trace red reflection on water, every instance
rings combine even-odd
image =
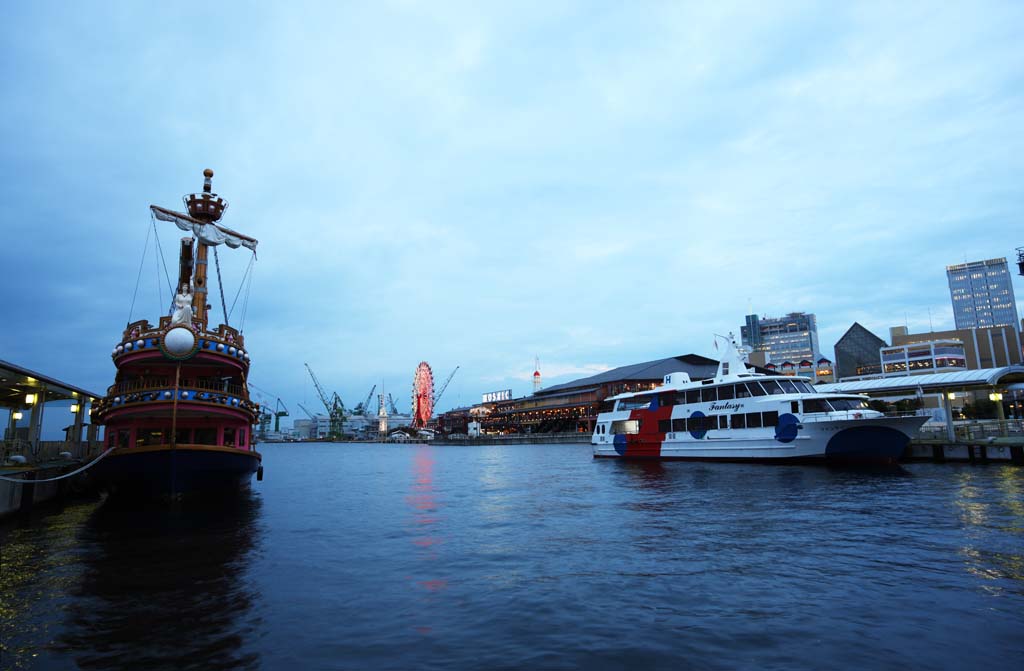
[[[411,539],[417,550],[418,559],[431,562],[438,559],[437,547],[444,542],[444,538],[434,532],[442,517],[439,513],[440,505],[435,497],[434,478],[434,460],[431,446],[420,446],[414,454],[413,465],[413,480],[410,493],[406,498],[413,511],[413,521],[418,533]],[[414,576],[416,585],[427,592],[434,593],[444,591],[448,585],[447,580],[425,576]]]

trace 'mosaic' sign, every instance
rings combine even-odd
[[[486,393],[483,394],[482,403],[490,403],[502,401],[511,400],[512,396],[510,389]]]

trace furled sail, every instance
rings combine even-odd
[[[207,245],[215,246],[224,244],[232,248],[243,246],[251,250],[255,251],[258,241],[248,236],[236,232],[214,223],[203,222],[186,214],[151,205],[151,210],[157,219],[175,223],[181,230],[190,232]]]

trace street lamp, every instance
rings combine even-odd
[[[989,400],[995,402],[1002,401],[1003,397],[1002,393],[997,392],[989,393]]]

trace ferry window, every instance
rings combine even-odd
[[[676,405],[675,393],[667,393],[659,396],[659,405],[662,407],[667,407],[671,406]]]
[[[247,431],[244,429],[240,429],[238,432],[238,447],[245,447],[247,444],[246,439],[247,441]]]
[[[117,446],[120,448],[128,448],[130,443],[130,430],[124,429],[120,429],[117,434]]]
[[[747,428],[760,428],[762,425],[762,418],[760,413],[748,413],[746,416],[746,422]]]
[[[736,394],[736,398],[748,398],[752,396],[752,392],[751,392],[746,384],[738,384],[735,386]]]
[[[780,380],[778,383],[783,389],[785,393],[798,393],[798,390],[793,382],[788,380]]]
[[[808,383],[803,381],[794,381],[794,384],[797,386],[798,390],[804,393],[816,393],[812,386]]]
[[[701,397],[703,402],[712,402],[717,400],[717,390],[713,387],[708,388],[701,389]]]
[[[766,427],[778,426],[778,411],[771,411],[769,412],[762,413],[763,425]]]
[[[719,429],[728,429],[728,416],[722,415],[717,418],[718,422],[717,423]]]
[[[234,428],[224,428],[223,433],[223,446],[235,447],[236,431]]]
[[[752,396],[763,396],[767,393],[758,381],[745,383]]]
[[[187,444],[191,443],[191,429],[176,429],[175,434],[175,442],[178,444]]]
[[[735,396],[735,390],[733,385],[726,385],[718,388],[718,400],[732,400]]]
[[[803,402],[804,412],[813,413],[829,412],[833,409],[825,399],[805,399]]]
[[[745,415],[741,414],[737,414],[732,416],[732,429],[742,429],[746,427]]]
[[[672,428],[674,432],[686,432],[686,420],[683,418],[678,418],[673,420],[672,421]]]
[[[775,395],[784,393],[782,389],[779,385],[777,381],[773,380],[767,380],[760,383],[768,395]]]
[[[800,403],[797,401],[791,401],[791,413],[795,414],[799,414],[800,410]]]
[[[658,433],[667,433],[671,432],[671,420],[667,419],[663,420],[658,420]]]
[[[686,430],[693,432],[698,432],[706,430],[706,417],[700,416],[698,417],[691,417],[686,420]]]
[[[639,422],[636,420],[619,420],[612,423],[612,429],[611,433],[616,434],[637,434],[639,431]]]
[[[686,392],[686,404],[695,404],[701,402],[701,393],[699,389],[691,390]]]
[[[866,401],[855,399],[829,399],[829,403],[837,410],[860,410],[869,409],[869,405]]]
[[[602,401],[599,407],[599,413],[610,412],[614,411],[615,401]]]
[[[196,428],[194,431],[194,443],[202,445],[217,445],[217,431],[213,428]]]

